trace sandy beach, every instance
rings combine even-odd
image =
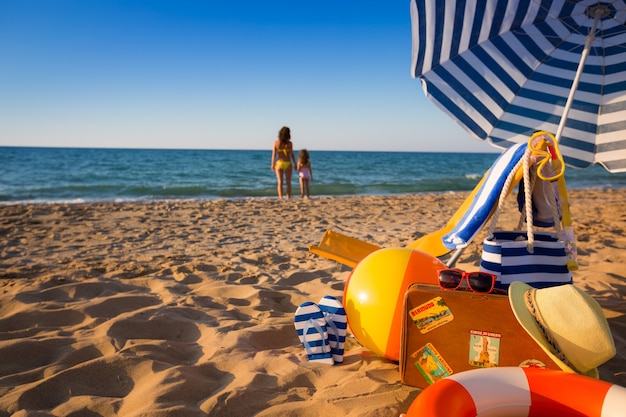
[[[310,200],[256,199],[130,203],[0,205],[0,416],[321,416],[396,416],[406,411],[421,390],[401,384],[397,364],[372,354],[355,339],[348,337],[344,364],[334,366],[309,364],[293,327],[294,311],[303,301],[317,301],[326,294],[341,298],[350,268],[310,253],[307,246],[318,243],[327,228],[385,247],[400,247],[444,225],[461,203],[466,193],[390,196],[346,197],[315,197]],[[592,295],[603,307],[615,339],[618,355],[600,367],[600,378],[626,387],[626,190],[570,191],[571,210],[577,237],[580,269],[574,273],[575,285]],[[461,257],[457,267],[476,270],[481,252],[482,233]],[[519,220],[512,197],[498,224],[513,227]]]

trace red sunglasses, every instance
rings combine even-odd
[[[489,293],[493,292],[496,280],[497,277],[493,274],[485,272],[467,272],[456,269],[443,269],[438,272],[440,288],[447,290],[455,290],[461,287],[461,283],[465,278],[467,280],[469,288],[474,292],[483,293]]]

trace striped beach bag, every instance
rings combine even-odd
[[[536,173],[530,166],[526,157],[524,163],[524,185],[526,190],[534,190],[525,194],[522,216],[518,225],[518,230],[508,231],[494,229],[502,207],[502,202],[508,193],[509,181],[505,185],[486,237],[483,242],[483,249],[480,262],[480,270],[497,275],[496,288],[507,289],[512,282],[519,281],[526,283],[534,287],[539,288],[572,283],[572,274],[568,267],[570,255],[562,236],[559,207],[555,191],[552,184],[536,178]],[[533,230],[533,199],[543,198],[552,214],[555,232]],[[521,229],[525,220],[526,230]]]
[[[569,257],[566,251],[564,242],[555,233],[547,232],[533,232],[534,242],[529,249],[527,232],[521,231],[506,231],[496,230],[484,240],[480,266],[481,271],[489,272],[497,276],[496,288],[505,289],[514,281],[522,281],[534,287],[539,288],[572,283],[572,276],[567,265]]]

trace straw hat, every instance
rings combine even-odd
[[[597,367],[612,358],[616,352],[613,338],[606,319],[600,306],[592,297],[574,286],[569,284],[537,289],[521,282],[513,282],[509,288],[509,298],[512,309],[519,323],[561,369],[568,372],[578,373],[598,378]]]

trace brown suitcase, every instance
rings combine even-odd
[[[481,294],[468,291],[457,291],[443,290],[436,286],[424,284],[412,284],[406,292],[403,313],[401,350],[399,364],[402,384],[423,388],[454,373],[484,367],[520,366],[553,369],[561,369],[525,331],[518,322],[511,309],[507,295]]]

